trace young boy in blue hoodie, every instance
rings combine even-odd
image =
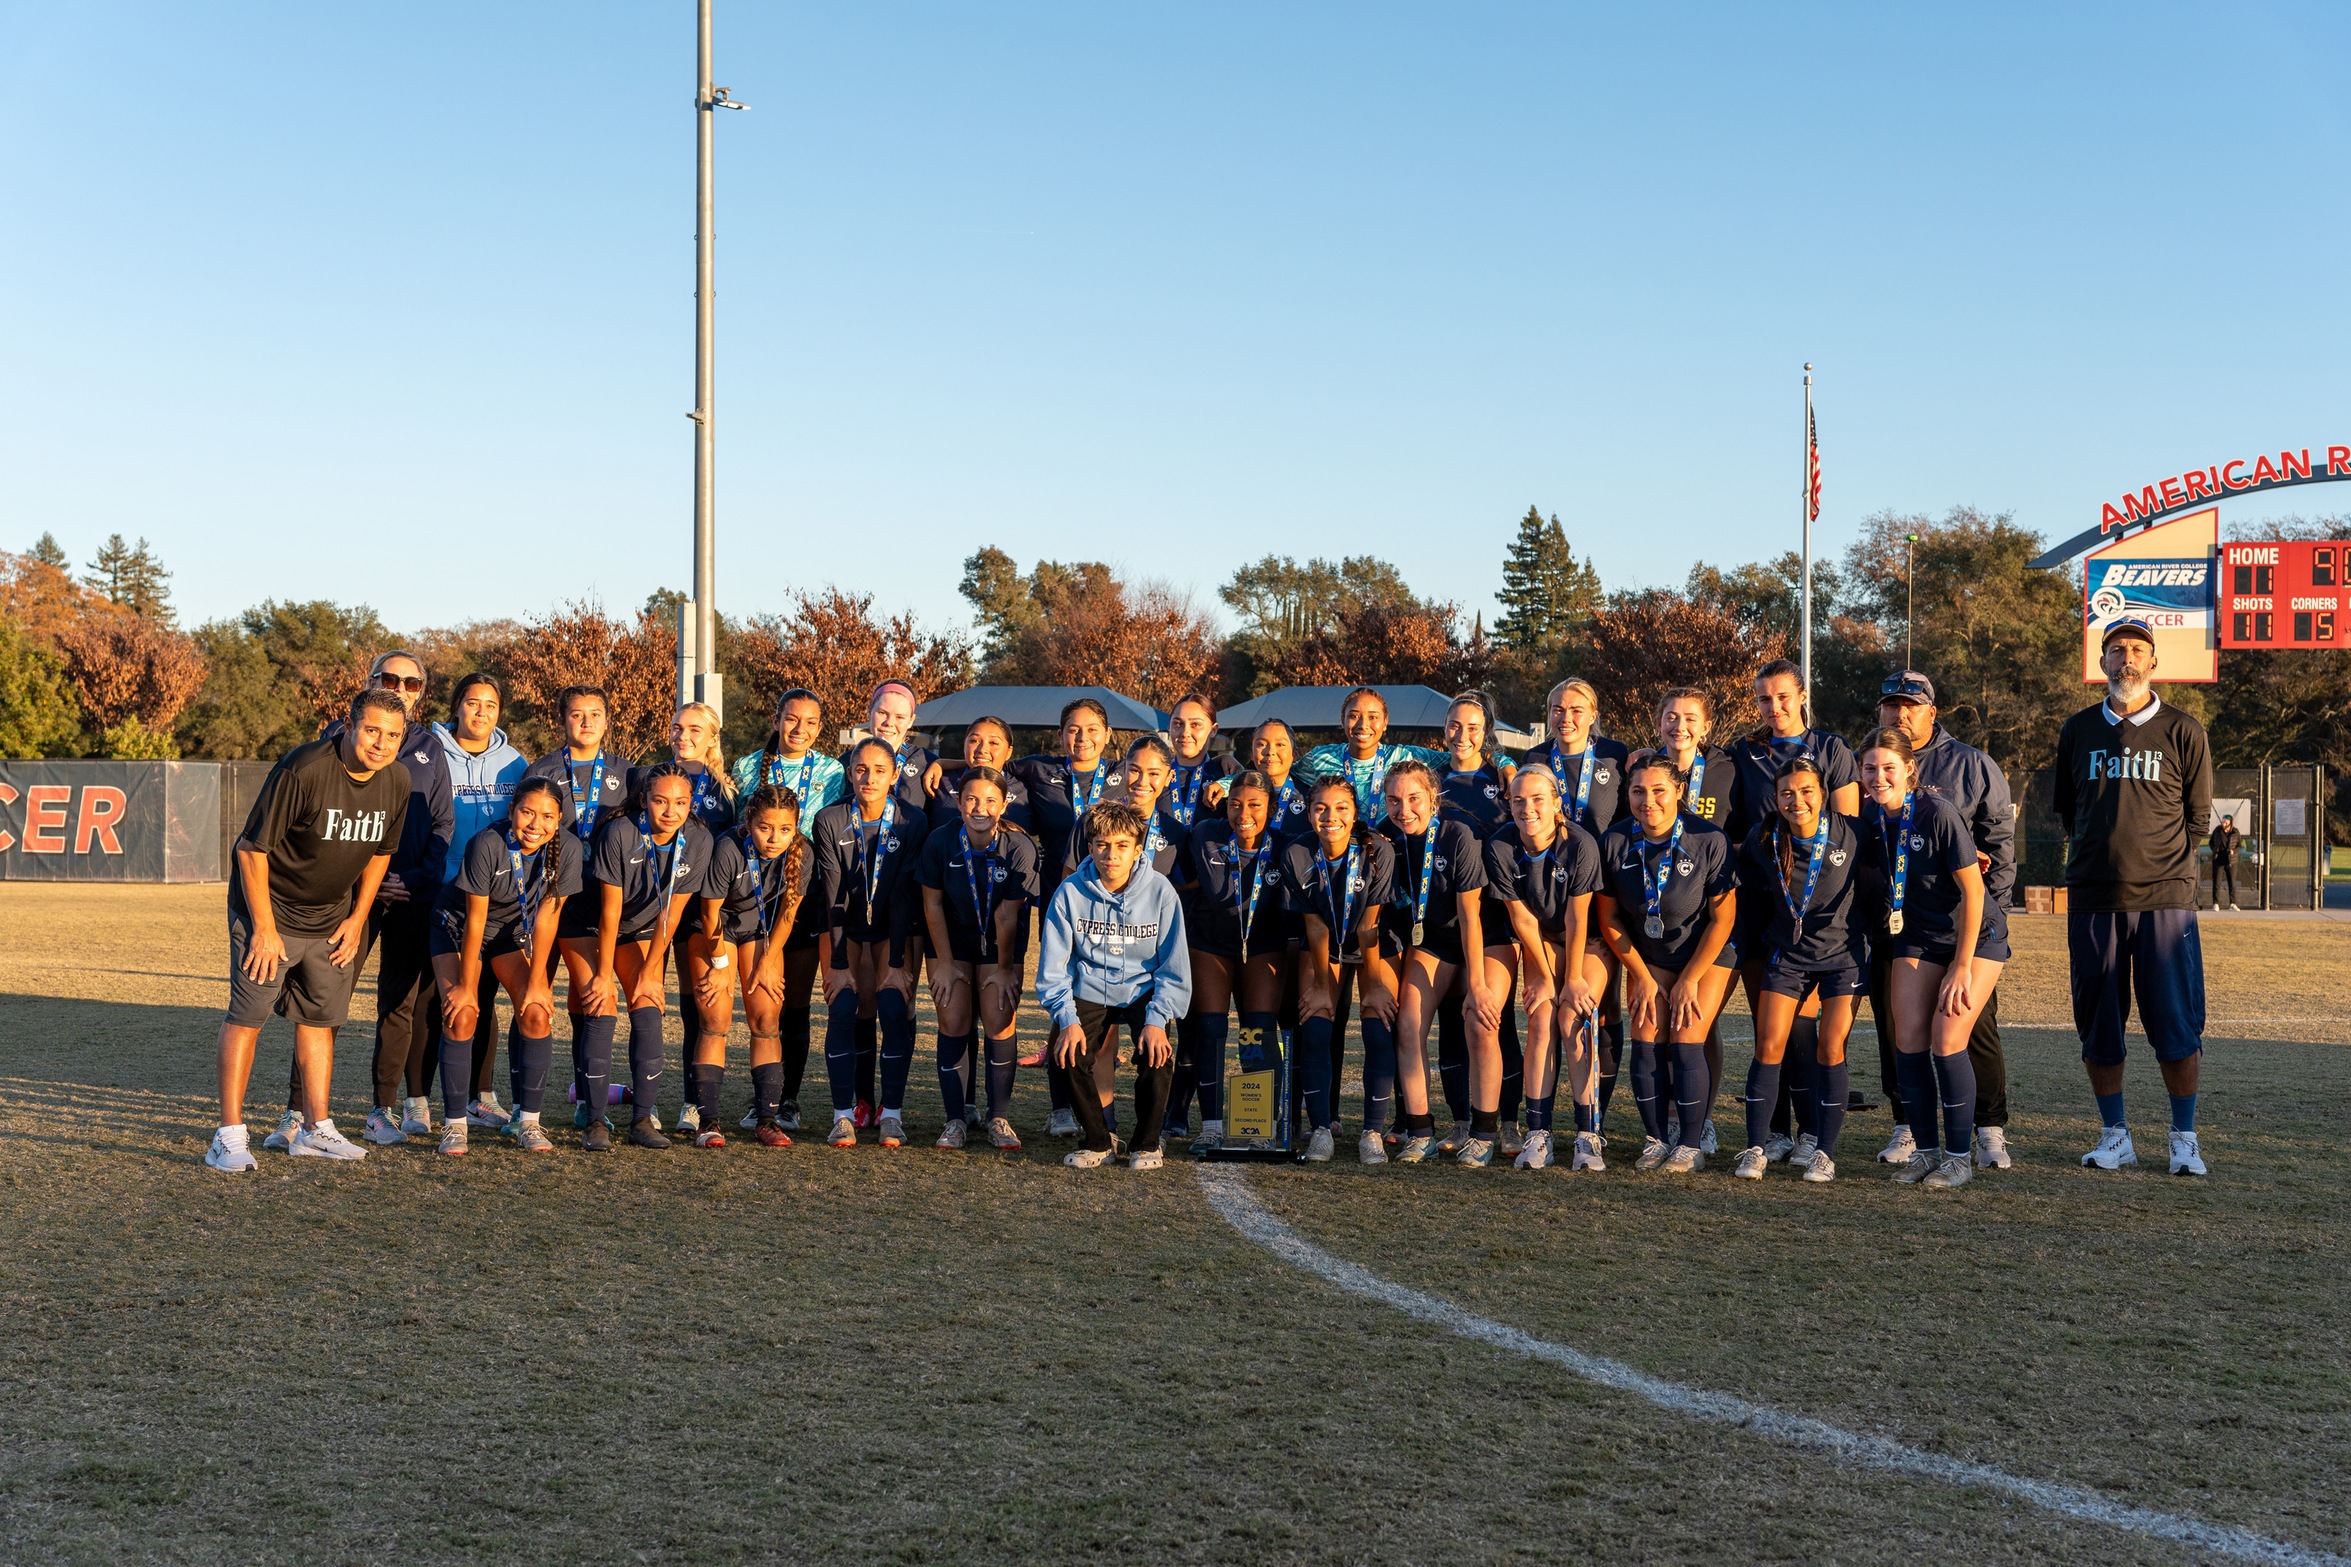
[[[1121,800],[1093,806],[1080,826],[1090,857],[1055,890],[1045,918],[1037,977],[1038,999],[1055,1027],[1054,1058],[1080,1090],[1072,1094],[1085,1145],[1064,1160],[1072,1168],[1091,1169],[1111,1162],[1118,1150],[1093,1087],[1095,1059],[1112,1047],[1112,1028],[1123,1023],[1135,1039],[1135,1125],[1139,1135],[1127,1163],[1137,1171],[1161,1166],[1159,1131],[1169,1091],[1173,1058],[1167,1027],[1189,1007],[1191,981],[1182,912],[1175,887],[1145,861],[1142,851],[1148,825],[1139,811]]]

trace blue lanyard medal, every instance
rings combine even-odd
[[[526,864],[538,860],[538,850],[525,854],[518,837],[510,826],[505,838],[515,890],[521,946],[527,962],[530,956],[537,909],[546,888],[548,868],[546,862],[540,862],[536,893],[526,896],[527,885],[525,875]]]
[[[1577,826],[1587,826],[1589,822],[1589,804],[1596,760],[1596,748],[1588,738],[1586,746],[1580,754],[1581,768],[1572,820]],[[1563,783],[1566,776],[1565,760],[1555,739],[1550,746],[1550,755],[1553,769]]]
[[[772,861],[762,858],[747,829],[740,840],[752,874],[754,911],[757,917],[758,939],[763,942],[767,940],[773,925],[774,905],[782,903],[785,889],[779,882],[771,905],[767,884],[769,866],[786,864],[789,850]],[[723,953],[713,959],[713,966],[723,966]]]
[[[1384,799],[1381,788],[1392,758],[1394,747],[1376,746],[1373,756],[1360,760],[1347,753],[1342,759],[1344,770],[1358,797],[1359,808],[1367,820],[1376,821],[1383,819],[1385,814]]]
[[[1107,771],[1098,759],[1093,771],[1085,793],[1082,797],[1078,794],[1077,779],[1077,770],[1073,765],[1069,770],[1069,791],[1075,815],[1082,822],[1085,816],[1099,800]]]
[[[1783,898],[1795,920],[1795,939],[1802,940],[1804,919],[1809,907],[1825,857],[1829,834],[1829,814],[1824,810],[1815,833],[1807,842],[1810,856],[1800,903],[1783,876],[1782,881]]]
[[[798,764],[796,781],[790,786],[804,811],[814,810],[809,795],[811,780],[818,758],[813,750],[804,755]],[[779,756],[769,760],[764,781],[771,786],[785,784],[785,760]]]
[[[1236,843],[1234,850],[1235,860],[1234,897],[1236,918],[1240,929],[1242,950],[1245,956],[1256,909],[1262,889],[1264,863],[1267,853],[1267,844],[1262,840],[1256,850],[1241,850]]]
[[[1143,857],[1146,862],[1152,862],[1165,842],[1161,829],[1159,813],[1155,808],[1149,817],[1143,852]]]
[[[1690,772],[1690,781],[1685,800],[1693,802],[1701,796],[1703,791],[1703,780],[1706,768],[1706,758],[1702,745],[1694,754]]]
[[[681,867],[684,835],[682,824],[669,845],[669,858],[666,873],[657,872],[657,879],[663,884],[656,908],[664,911],[674,891]],[[661,851],[653,836],[649,813],[640,812],[636,821],[648,858],[657,860]]]
[[[1908,842],[1915,809],[1916,790],[1906,795],[1893,846],[1889,854],[1890,886],[1890,907],[1886,919],[1886,929],[1889,935],[1900,935],[1904,927],[1903,906],[1906,888]]]
[[[1300,805],[1296,784],[1293,779],[1285,778],[1276,798],[1269,825],[1270,830],[1278,831],[1289,813]]]
[[[1361,846],[1351,842],[1347,851],[1341,883],[1337,890],[1333,888],[1330,875],[1332,862],[1317,851],[1315,856],[1318,875],[1333,922],[1331,937],[1334,948],[1344,948],[1352,933],[1354,899],[1361,886]],[[1361,952],[1342,951],[1338,961],[1345,963],[1361,963]]]
[[[891,835],[895,812],[895,796],[885,796],[883,814],[874,822],[873,847],[869,857],[866,848],[865,822],[858,817],[858,808],[853,804],[851,810],[851,822],[865,905],[865,925],[869,931],[873,928],[875,903],[879,893],[882,869],[894,840]]]
[[[578,783],[577,771],[567,764],[566,770],[575,816],[574,829],[584,845],[592,840],[597,824],[606,759],[605,753],[600,747],[593,761],[584,802]]]
[[[1433,816],[1424,838],[1422,864],[1420,868],[1410,943],[1416,949],[1424,944],[1425,932],[1425,918],[1432,888],[1439,823]]]
[[[990,902],[995,878],[995,840],[992,836],[985,851],[972,846],[966,827],[961,834],[967,882],[978,932],[981,960],[987,959],[991,942]]]
[[[1662,897],[1668,886],[1684,831],[1684,821],[1677,815],[1671,836],[1660,858],[1653,876],[1644,872],[1643,881],[1646,909],[1643,932],[1650,940],[1662,940],[1666,931],[1662,917]],[[1808,882],[1806,897],[1809,903],[1810,886]]]
[[[1188,827],[1194,823],[1198,802],[1205,780],[1206,762],[1204,757],[1202,763],[1189,767],[1178,767],[1168,797],[1170,813],[1182,824]]]

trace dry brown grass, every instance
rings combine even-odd
[[[332,1170],[275,1158],[237,1181],[201,1169],[224,945],[218,889],[0,889],[0,948],[10,955],[0,1067],[0,1559],[15,1561],[607,1560],[1492,1560],[2191,1561],[2189,1554],[1970,1493],[1856,1472],[1681,1420],[1339,1295],[1253,1248],[1205,1209],[1190,1172],[1069,1174],[1041,1136],[1023,1158],[808,1148],[528,1159],[494,1144],[459,1162],[411,1146]],[[2079,1170],[2090,1110],[2070,1038],[2024,1027],[2011,1032],[2018,1169],[1940,1198],[1888,1187],[1865,1163],[1885,1120],[1858,1116],[1836,1186],[1594,1177],[1333,1167],[1252,1172],[1265,1201],[1326,1248],[1514,1325],[1676,1378],[1991,1463],[2342,1552],[2347,1376],[2342,1124],[2351,1096],[2339,1026],[2293,1023],[2217,1042],[2207,1072],[2208,1183]],[[2327,1017],[2351,931],[2247,922],[2207,928],[2216,1017]],[[2007,1011],[2025,1023],[2065,1017],[2057,922],[2022,921]],[[367,1028],[343,1035],[337,1106],[363,1101]],[[2134,1118],[2159,1147],[2163,1104],[2145,1062],[2133,1065]],[[282,1083],[287,1039],[271,1029],[256,1084]],[[1018,1117],[1040,1128],[1044,1095],[1029,1073]],[[926,1059],[917,1074],[917,1119],[936,1123]]]

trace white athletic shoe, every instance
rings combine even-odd
[[[1894,1174],[1893,1179],[1897,1184],[1916,1185],[1924,1181],[1940,1167],[1941,1156],[1938,1150],[1914,1150]]]
[[[256,1161],[250,1150],[247,1137],[240,1126],[233,1142],[227,1129],[216,1129],[204,1160],[206,1165],[216,1170],[228,1173],[251,1172],[256,1166]]]
[[[1116,1155],[1114,1149],[1096,1150],[1089,1148],[1080,1148],[1065,1156],[1064,1162],[1067,1167],[1078,1169],[1095,1169],[1110,1164]]]
[[[445,1121],[438,1149],[441,1154],[449,1156],[462,1156],[468,1152],[469,1135],[467,1122],[462,1116]]]
[[[1591,1171],[1603,1172],[1607,1169],[1602,1151],[1604,1145],[1598,1133],[1591,1132],[1578,1132],[1576,1136],[1571,1162],[1571,1172]]]
[[[1128,1168],[1133,1171],[1146,1171],[1162,1168],[1165,1156],[1160,1148],[1132,1152],[1128,1158]]]
[[[2081,1156],[2082,1165],[2109,1171],[2117,1170],[2126,1165],[2135,1165],[2138,1161],[2131,1137],[2126,1127],[2103,1127],[2097,1147]]]
[[[300,1111],[288,1109],[283,1112],[274,1129],[264,1140],[264,1148],[273,1151],[290,1152],[295,1138],[303,1128],[303,1117]]]
[[[1516,1120],[1500,1123],[1497,1144],[1497,1153],[1507,1157],[1513,1157],[1523,1150],[1526,1135]]]
[[[1703,1169],[1706,1156],[1699,1146],[1681,1146],[1673,1150],[1659,1168],[1666,1174],[1690,1174]]]
[[[1645,1136],[1642,1151],[1636,1157],[1633,1168],[1640,1172],[1653,1171],[1663,1163],[1670,1150],[1670,1145],[1666,1140]]]
[[[1787,1156],[1787,1162],[1800,1169],[1807,1168],[1818,1153],[1818,1143],[1815,1134],[1806,1133],[1800,1136]]]
[[[1552,1132],[1545,1127],[1527,1131],[1524,1144],[1515,1161],[1515,1168],[1523,1170],[1539,1170],[1551,1166],[1555,1157]]]
[[[1435,1156],[1438,1150],[1437,1138],[1431,1133],[1410,1134],[1391,1161],[1396,1164],[1413,1165],[1428,1161]]]
[[[1224,1122],[1220,1119],[1204,1119],[1199,1134],[1190,1141],[1193,1152],[1222,1148],[1224,1137]]]
[[[431,1109],[429,1097],[413,1096],[405,1100],[400,1130],[411,1136],[424,1136],[432,1133]]]
[[[1976,1128],[1973,1139],[1973,1152],[1977,1169],[2011,1169],[2012,1161],[2006,1142],[2004,1127],[1989,1126]]]
[[[408,1136],[393,1113],[384,1107],[372,1108],[362,1130],[367,1141],[380,1146],[387,1146],[405,1143]]]
[[[1019,1150],[1022,1145],[1016,1130],[1008,1118],[996,1117],[986,1123],[988,1137],[993,1148],[1009,1152]]]
[[[1335,1149],[1332,1130],[1328,1126],[1315,1128],[1311,1134],[1306,1148],[1301,1157],[1304,1162],[1329,1162],[1333,1157]]]
[[[880,1115],[877,1128],[877,1141],[882,1148],[894,1148],[903,1146],[906,1140],[906,1134],[901,1113],[886,1110]]]
[[[1967,1184],[1974,1174],[1969,1156],[1945,1154],[1941,1156],[1936,1169],[1926,1176],[1922,1184],[1929,1189],[1950,1189]]]
[[[1052,1110],[1048,1121],[1047,1135],[1058,1138],[1068,1138],[1078,1136],[1080,1130],[1072,1109],[1063,1108]]]
[[[677,1131],[681,1137],[690,1139],[697,1135],[701,1126],[700,1113],[697,1105],[690,1102],[682,1106],[677,1125]]]
[[[1704,1123],[1697,1149],[1702,1155],[1711,1156],[1719,1152],[1715,1123],[1709,1118]]]
[[[967,1125],[962,1119],[953,1119],[946,1122],[934,1144],[935,1148],[945,1150],[960,1150],[966,1148]]]
[[[293,1156],[321,1158],[347,1162],[362,1160],[367,1156],[366,1150],[346,1139],[329,1118],[296,1134],[289,1151]]]
[[[1889,1142],[1876,1156],[1877,1162],[1892,1165],[1907,1165],[1919,1151],[1912,1130],[1905,1124],[1898,1127]]]
[[[1468,1167],[1486,1167],[1492,1163],[1496,1152],[1496,1144],[1494,1139],[1473,1135],[1462,1143],[1453,1156],[1456,1163]]]
[[[2169,1170],[2172,1175],[2204,1176],[2209,1173],[2201,1157],[2198,1134],[2192,1131],[2184,1132],[2174,1130],[2169,1135]]]
[[[1769,1133],[1762,1147],[1768,1162],[1783,1162],[1789,1158],[1797,1146],[1794,1140],[1781,1133]]]
[[[497,1102],[494,1094],[488,1094],[469,1104],[466,1119],[469,1126],[500,1131],[512,1121],[509,1112]]]
[[[554,1144],[537,1120],[517,1122],[513,1133],[517,1148],[521,1151],[535,1153],[553,1152]]]
[[[2232,912],[2242,912],[2239,906],[2236,902],[2231,902],[2228,909]]]
[[[1359,1164],[1384,1164],[1390,1161],[1381,1133],[1367,1130],[1360,1136],[1358,1144]]]
[[[840,1113],[834,1117],[828,1138],[830,1145],[837,1148],[854,1147],[857,1141],[857,1130],[852,1114]]]
[[[1769,1161],[1768,1153],[1764,1146],[1750,1146],[1740,1154],[1732,1172],[1735,1179],[1759,1180],[1763,1178]]]
[[[1802,1180],[1812,1183],[1828,1183],[1836,1179],[1836,1168],[1833,1160],[1826,1152],[1816,1151],[1803,1168]]]

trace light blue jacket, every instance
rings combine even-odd
[[[1149,993],[1145,1024],[1165,1027],[1189,1010],[1191,980],[1181,904],[1174,885],[1146,862],[1138,864],[1125,887],[1114,893],[1105,888],[1090,857],[1057,887],[1047,911],[1037,972],[1037,998],[1057,1028],[1075,1025],[1079,1001],[1124,1007]]]
[[[510,743],[503,728],[494,730],[488,745],[479,755],[468,752],[444,723],[433,726],[441,741],[455,819],[444,880],[454,882],[461,868],[466,847],[478,832],[505,815],[508,803],[528,767],[528,759]]]

